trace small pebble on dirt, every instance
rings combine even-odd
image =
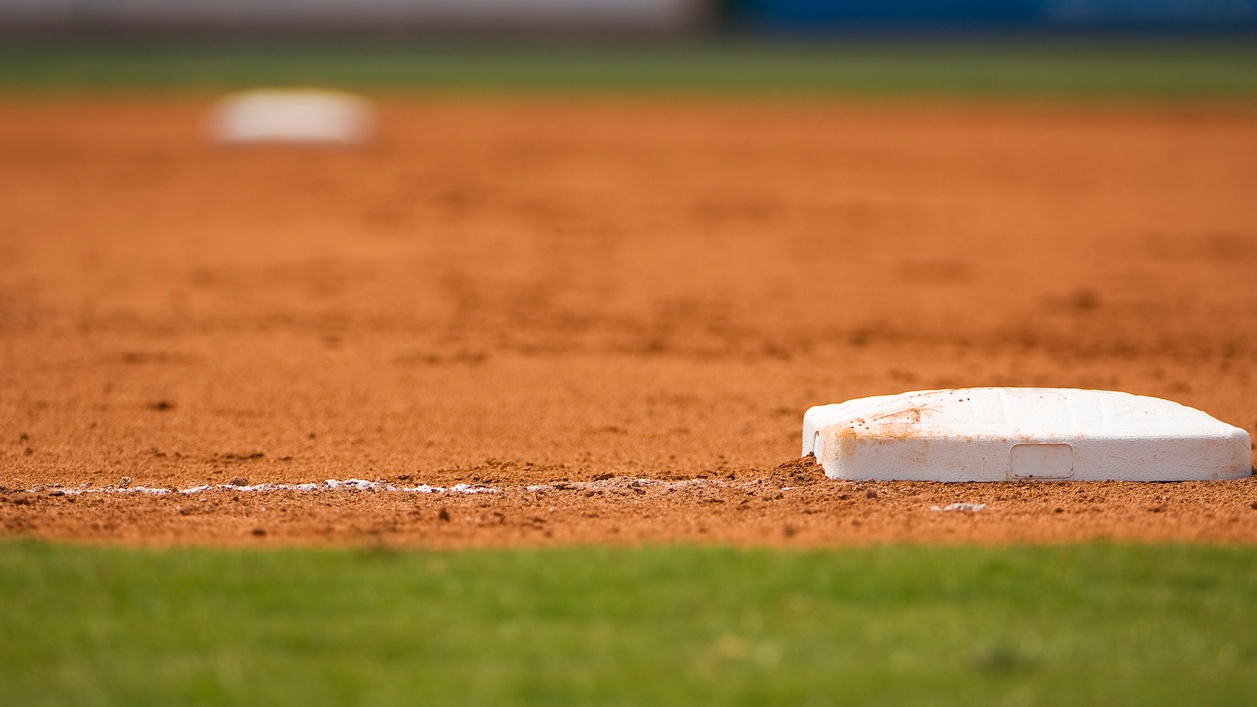
[[[450,515],[448,511],[444,506],[439,511],[438,515],[438,519],[444,522],[449,522],[451,519]]]
[[[229,485],[239,487],[244,487],[249,485],[249,480],[245,477],[239,476],[235,477],[229,481]]]

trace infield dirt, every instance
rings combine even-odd
[[[808,406],[913,389],[987,385],[1073,386],[1115,389],[1173,399],[1257,432],[1257,111],[1250,106],[1090,105],[639,99],[406,97],[382,100],[383,140],[364,150],[214,149],[203,136],[211,99],[4,99],[0,118],[0,534],[142,543],[399,542],[439,546],[689,540],[818,544],[890,540],[1012,542],[1094,539],[1257,541],[1257,483],[967,485],[834,483],[798,458],[801,416]],[[63,494],[59,487],[111,488],[125,476],[146,487],[348,479],[493,487],[498,493],[472,495],[358,491]],[[980,512],[930,510],[956,501],[986,504]]]

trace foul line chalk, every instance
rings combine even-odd
[[[358,479],[328,480],[321,483],[287,484],[281,483],[266,483],[239,486],[228,484],[201,485],[182,489],[159,488],[139,486],[117,487],[76,488],[54,487],[48,490],[55,495],[110,494],[139,494],[160,496],[174,493],[188,495],[211,491],[258,492],[290,491],[303,492],[334,491],[381,491],[406,493],[441,494],[447,493],[466,494],[499,493],[497,488],[466,484],[457,484],[449,487],[433,486],[425,484],[410,487]]]
[[[360,479],[329,480],[319,483],[263,483],[251,485],[208,484],[179,489],[175,488],[138,486],[68,487],[57,485],[40,485],[27,489],[14,489],[18,492],[33,493],[47,493],[52,496],[94,494],[135,494],[161,496],[172,494],[190,495],[214,491],[251,492],[255,493],[289,491],[305,493],[322,492],[366,491],[427,494],[497,494],[506,491],[540,492],[619,488],[644,492],[646,488],[662,489],[666,491],[710,487],[737,487],[746,490],[763,490],[763,480],[734,484],[718,480],[696,479],[676,481],[617,477],[612,479],[589,482],[564,481],[530,485],[514,485],[503,488],[462,483],[446,487],[423,484],[415,486],[400,486],[384,481],[372,481]],[[795,490],[789,486],[776,489],[784,492]]]

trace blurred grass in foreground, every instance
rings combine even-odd
[[[410,42],[342,43],[106,43],[102,42],[8,43],[0,44],[0,92],[46,92],[154,90],[217,90],[264,85],[322,85],[364,90],[502,91],[827,94],[1103,98],[1250,98],[1257,95],[1257,42],[1228,41],[1142,40],[907,41],[851,40],[825,43],[701,42],[671,44],[543,45]]]
[[[578,548],[443,552],[344,550],[146,550],[8,541],[0,544],[0,694],[7,705],[285,704],[497,704],[902,704],[1175,705],[1242,704],[1257,694],[1257,547],[1097,545],[1019,548],[905,547],[803,551],[687,547]]]

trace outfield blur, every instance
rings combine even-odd
[[[1217,705],[1246,703],[1257,692],[1257,548],[1192,546],[1073,546],[1018,548],[904,547],[786,551],[686,547],[580,548],[477,551],[135,549],[11,542],[0,544],[0,693],[8,705],[281,704],[285,705],[520,704],[850,704]]]
[[[883,41],[847,40],[807,43],[718,41],[665,44],[509,44],[408,42],[344,43],[8,43],[0,47],[0,92],[165,91],[214,91],[261,85],[320,85],[371,91],[566,91],[752,94],[926,95],[996,97],[1247,99],[1257,96],[1257,43],[1241,41],[1127,40],[999,40],[957,41],[900,39]]]

